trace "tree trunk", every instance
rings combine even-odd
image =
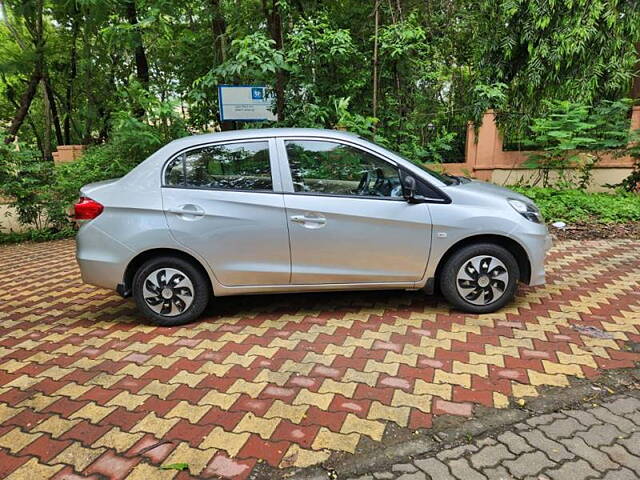
[[[276,49],[282,51],[284,46],[283,37],[282,18],[278,2],[277,0],[272,0],[271,8],[267,8],[267,0],[263,0],[263,7],[265,14],[269,31],[272,39],[274,40]],[[276,102],[276,112],[277,120],[281,122],[286,118],[284,112],[285,104],[285,87],[287,79],[285,70],[279,69],[276,72],[275,86]]]
[[[640,41],[635,44],[637,58],[635,72],[635,74],[633,78],[632,85],[630,92],[630,98],[636,100],[640,99]]]
[[[7,131],[7,134],[5,138],[5,144],[9,144],[13,142],[28,113],[31,104],[37,90],[38,83],[40,82],[41,76],[40,68],[36,66],[30,78],[26,91],[22,96],[16,113]]]
[[[71,145],[71,123],[73,111],[73,88],[77,73],[77,39],[79,31],[79,22],[74,15],[72,30],[72,39],[69,64],[69,69],[67,77],[66,93],[65,98],[65,109],[66,113],[64,119],[63,127],[64,133],[64,144]]]
[[[210,0],[211,12],[211,25],[213,40],[213,52],[214,64],[218,65],[222,63],[226,60],[226,23],[220,7],[220,0]],[[219,123],[221,131],[228,131],[233,129],[233,123],[230,121],[220,121]]]
[[[148,90],[150,80],[149,73],[149,67],[141,33],[138,27],[137,9],[136,8],[135,0],[127,0],[126,5],[126,14],[128,22],[134,27],[134,36],[135,58],[137,78],[146,90]]]
[[[43,77],[44,91],[46,98],[47,103],[50,109],[51,114],[51,118],[53,122],[56,138],[57,145],[60,145],[64,143],[62,131],[60,121],[53,91],[51,87],[50,79],[46,73]]]
[[[375,0],[374,13],[374,41],[373,64],[372,93],[372,116],[376,118],[377,112],[377,104],[378,82],[378,42],[379,20],[379,0]]]
[[[53,161],[51,145],[51,115],[50,98],[47,93],[46,83],[44,77],[40,81],[43,95],[44,113],[43,145],[43,157],[45,161]]]

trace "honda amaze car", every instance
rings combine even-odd
[[[156,325],[181,325],[199,317],[212,297],[261,293],[372,289],[439,290],[456,309],[479,314],[496,311],[511,300],[520,281],[533,286],[544,283],[544,257],[551,240],[537,207],[527,197],[492,184],[437,173],[415,164],[386,149],[349,133],[310,129],[264,129],[217,133],[178,139],[163,147],[122,178],[83,186],[74,214],[81,225],[77,237],[77,259],[85,282],[118,291],[124,297],[133,296],[140,311]]]

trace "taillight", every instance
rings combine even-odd
[[[101,214],[104,208],[102,204],[91,199],[86,197],[80,197],[79,201],[74,205],[74,214],[75,220],[90,220],[94,219]]]

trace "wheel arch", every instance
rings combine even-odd
[[[451,256],[462,248],[470,245],[482,243],[489,243],[501,246],[509,251],[514,257],[518,264],[520,272],[520,281],[528,284],[531,276],[531,264],[527,253],[523,246],[514,239],[502,235],[488,234],[483,234],[479,235],[474,235],[460,240],[451,246],[440,259],[436,268],[434,279],[438,279],[445,264]],[[437,281],[435,281],[433,286],[437,285]]]
[[[123,283],[118,286],[118,292],[123,296],[127,297],[131,295],[133,280],[136,272],[144,263],[150,259],[161,256],[171,256],[179,258],[189,262],[203,274],[208,283],[209,288],[213,293],[212,281],[207,270],[199,260],[193,256],[181,250],[170,248],[155,248],[140,253],[130,260],[125,270],[123,277]]]

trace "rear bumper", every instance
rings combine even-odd
[[[90,223],[82,226],[76,238],[76,257],[81,273],[82,279],[86,283],[113,290],[117,290],[118,284],[122,283],[126,266],[134,252],[123,244]]]

